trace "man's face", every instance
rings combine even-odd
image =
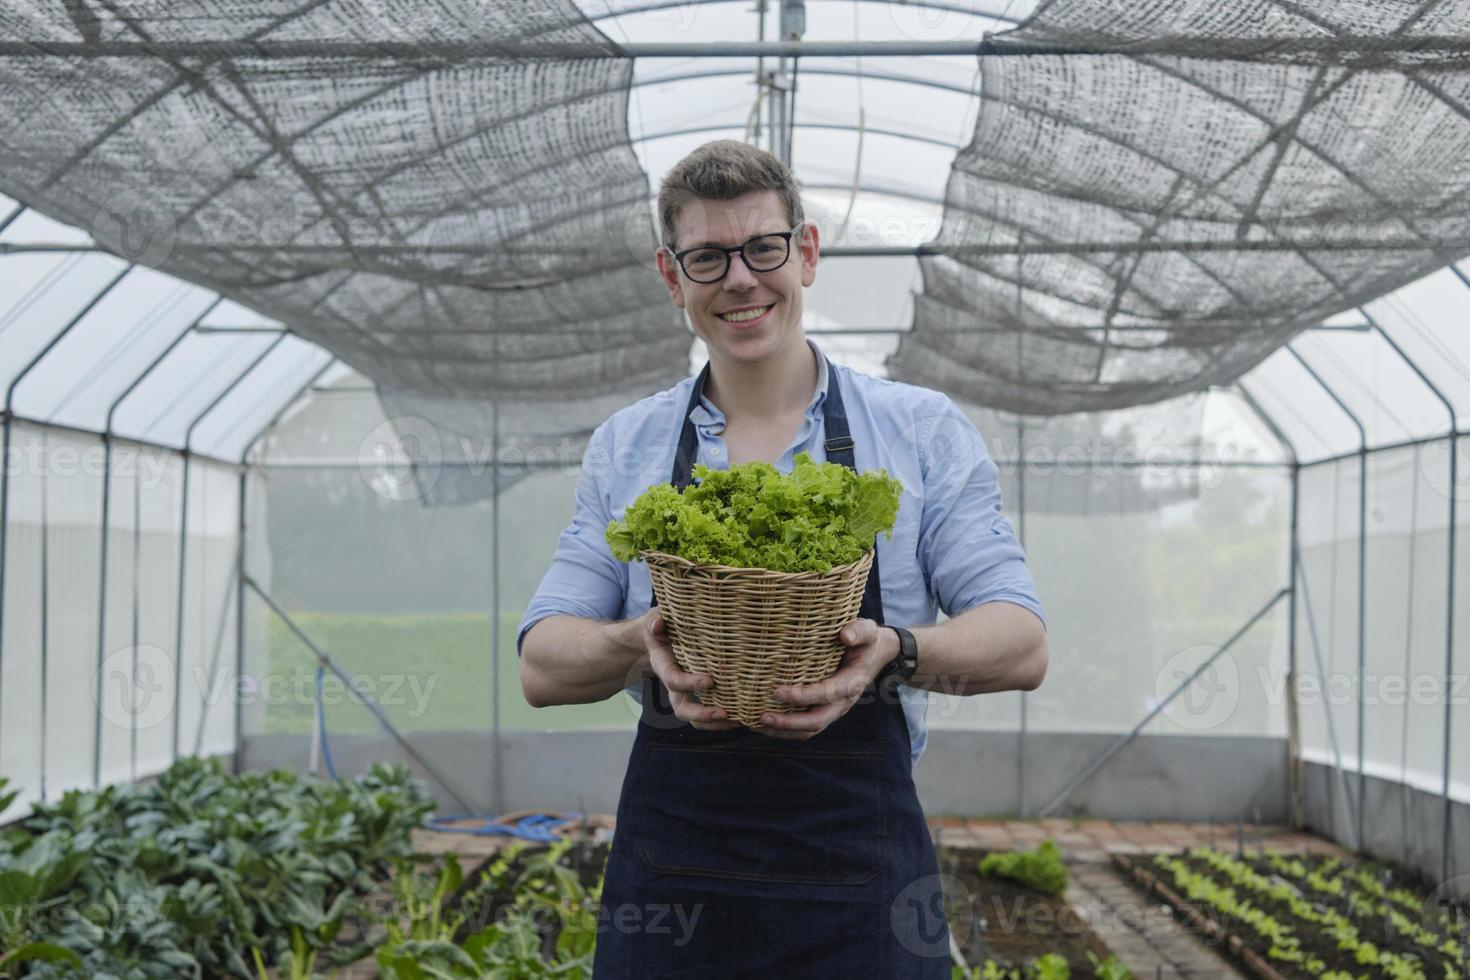
[[[802,342],[802,289],[813,284],[820,246],[816,226],[807,223],[791,240],[790,256],[782,266],[767,272],[753,272],[738,253],[732,253],[726,277],[710,284],[691,281],[668,251],[660,249],[655,259],[675,306],[686,311],[694,331],[708,346],[711,358],[752,364],[774,357],[794,342]],[[694,200],[682,206],[676,225],[675,252],[704,245],[734,247],[760,235],[791,230],[790,220],[781,199],[774,190],[759,190],[728,201]],[[726,318],[729,314],[769,308],[756,319],[738,323]]]

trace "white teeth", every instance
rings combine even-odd
[[[750,310],[726,315],[721,315],[721,318],[729,322],[746,322],[757,319],[770,309],[770,306]]]

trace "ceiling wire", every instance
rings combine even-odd
[[[857,143],[853,168],[853,179],[847,207],[841,223],[834,237],[838,242],[843,239],[853,212],[861,178],[861,170],[865,131],[865,108],[863,88],[862,58],[859,54],[856,59],[857,110],[858,114]],[[861,41],[861,29],[860,25],[861,3],[852,3],[853,17],[854,41]]]
[[[646,119],[641,102],[641,86],[631,85],[631,91],[632,99],[631,104],[633,111],[637,117],[638,145],[647,145],[642,141],[646,134]],[[631,39],[619,16],[611,17],[612,23],[623,37],[625,44],[631,44]],[[637,62],[635,61],[632,71],[637,72]],[[629,129],[632,130],[631,119]],[[662,235],[661,230],[657,234]]]
[[[751,144],[759,125],[759,110],[765,96],[764,85],[764,57],[757,57],[755,74],[755,97],[746,120],[744,141]],[[758,41],[765,41],[765,22],[766,0],[756,0],[757,5],[754,10],[758,15]]]

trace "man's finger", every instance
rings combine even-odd
[[[713,678],[706,674],[686,672],[679,667],[670,647],[666,645],[656,645],[650,648],[650,666],[668,690],[693,693],[713,687]]]
[[[794,730],[782,727],[778,724],[766,724],[758,723],[750,727],[756,731],[766,736],[776,738],[805,740],[813,737],[818,733],[813,731]]]
[[[698,730],[721,731],[726,731],[742,727],[738,722],[730,721],[724,721],[722,722],[691,722],[692,727]]]
[[[846,624],[839,630],[838,637],[840,642],[849,647],[865,644],[875,639],[879,628],[874,620],[866,618],[861,618]]]
[[[858,665],[848,665],[822,681],[779,688],[774,693],[778,700],[805,706],[825,704],[860,695],[869,681],[867,673]]]
[[[702,704],[695,698],[686,695],[670,692],[670,702],[676,717],[681,720],[689,722],[697,727],[710,727],[715,728],[738,727],[738,723],[729,720],[723,709],[716,706]]]
[[[845,711],[847,706],[840,701],[807,711],[784,713],[767,713],[762,715],[760,724],[765,728],[786,733],[804,733],[811,735],[819,733],[839,718]]]

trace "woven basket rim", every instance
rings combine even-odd
[[[757,567],[730,566],[718,564],[696,563],[679,556],[646,548],[639,556],[647,563],[671,564],[689,569],[698,569],[703,572],[726,574],[733,576],[739,574],[754,574],[762,576],[783,576],[793,579],[818,579],[841,576],[849,573],[875,553],[875,547],[870,546],[854,561],[843,565],[835,566],[827,572],[808,571],[786,572]]]

